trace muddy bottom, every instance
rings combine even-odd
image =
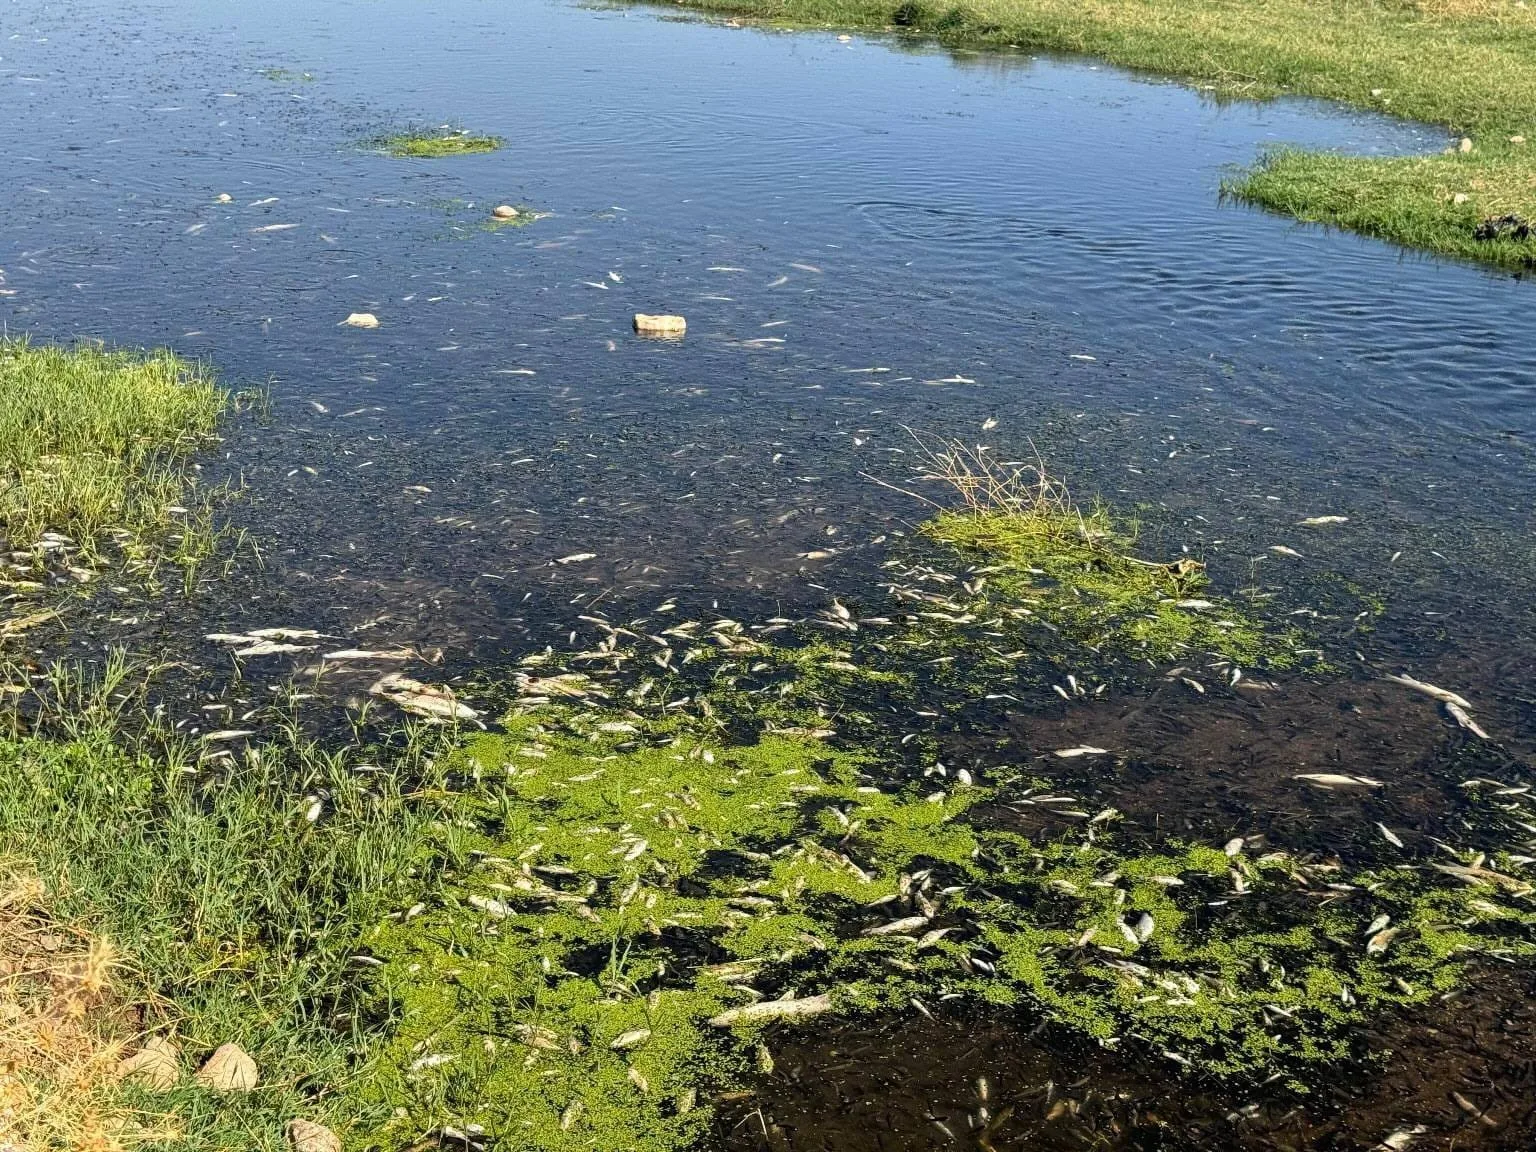
[[[1009,1011],[925,1018],[915,1010],[902,1020],[848,1020],[769,1036],[775,1069],[758,1080],[754,1094],[722,1104],[716,1139],[727,1150],[858,1152],[957,1148],[1199,1150],[1529,1149],[1536,1141],[1536,1011],[1529,999],[1536,986],[1529,973],[1483,969],[1470,974],[1463,992],[1414,1018],[1395,1018],[1367,1038],[1371,1058],[1316,1092],[1299,1096],[1277,1085],[1240,1087],[1200,1080],[1153,1052],[1131,1048],[1113,1053]]]

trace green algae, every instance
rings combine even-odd
[[[924,535],[986,565],[990,591],[973,599],[972,613],[997,607],[1018,619],[1033,616],[1069,639],[1093,649],[1164,661],[1208,652],[1248,666],[1290,667],[1298,663],[1299,632],[1265,623],[1255,613],[1214,592],[1203,563],[1188,557],[1160,563],[1135,556],[1135,532],[1117,525],[1103,508],[1087,513],[1070,510],[1017,510],[995,509],[942,512],[922,525]]]
[[[504,142],[500,137],[474,134],[465,129],[409,129],[379,137],[371,142],[371,146],[398,158],[433,159],[493,152],[501,148]]]
[[[847,731],[832,741],[817,710],[803,705],[793,732],[791,694],[760,689],[774,719],[761,721],[738,682],[733,694],[701,691],[728,658],[690,660],[691,679],[642,691],[573,672],[526,679],[527,702],[507,717],[505,733],[476,737],[449,766],[466,784],[456,804],[455,860],[434,898],[404,911],[365,943],[380,960],[395,1033],[369,1089],[397,1117],[381,1136],[387,1143],[427,1129],[480,1127],[497,1149],[688,1148],[707,1127],[711,1098],[740,1085],[764,1050],[758,1029],[712,1027],[713,1016],[752,1001],[829,994],[840,1013],[904,1012],[959,1000],[1018,1008],[1111,1046],[1133,1045],[1178,1065],[1252,1081],[1279,1074],[1303,1090],[1337,1062],[1358,1057],[1358,1025],[1389,1006],[1421,1003],[1454,987],[1463,960],[1480,952],[1529,959],[1536,916],[1530,886],[1504,878],[1459,885],[1415,864],[1345,873],[1335,861],[1175,842],[1151,854],[1116,839],[1113,812],[1085,813],[1081,831],[1033,840],[989,825],[976,809],[1028,791],[1021,776],[1003,769],[984,784],[906,770]]]

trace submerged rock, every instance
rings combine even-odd
[[[639,334],[646,335],[680,337],[686,333],[686,318],[678,315],[636,313],[633,319],[634,330]]]
[[[259,1073],[254,1060],[238,1045],[231,1042],[223,1045],[214,1052],[196,1075],[198,1082],[209,1089],[219,1092],[249,1092],[255,1089],[259,1082]]]

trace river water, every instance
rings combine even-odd
[[[541,645],[600,597],[618,612],[672,596],[742,612],[816,600],[870,577],[888,535],[921,518],[923,508],[865,477],[902,481],[912,468],[907,427],[1044,455],[1080,496],[1137,512],[1151,551],[1200,553],[1223,586],[1258,581],[1303,605],[1316,582],[1337,575],[1387,604],[1368,651],[1336,654],[1472,692],[1499,738],[1528,753],[1536,728],[1530,701],[1536,339],[1523,280],[1296,223],[1222,200],[1222,177],[1280,143],[1392,154],[1443,148],[1442,132],[1305,101],[1222,103],[1199,91],[1077,60],[951,53],[898,41],[732,27],[656,11],[525,0],[279,0],[261,5],[12,1],[0,15],[1,317],[11,334],[170,347],[212,361],[232,386],[271,385],[271,421],[240,421],[209,471],[243,478],[247,494],[232,509],[267,559],[230,597],[152,610],[141,643],[171,647],[190,618],[225,629],[292,623],[442,648],[467,666]],[[1407,757],[1445,735],[1443,718],[1370,687],[1349,698],[1318,688],[1294,712],[1230,718],[1233,730],[1201,744],[1171,707],[1120,718],[1120,736],[1184,755],[1288,766],[1299,756]],[[398,126],[453,123],[506,138],[498,153],[439,161],[392,160],[364,142]],[[686,313],[685,341],[644,342],[629,331],[635,311]],[[1380,705],[1373,732],[1343,736],[1321,721],[1362,700]],[[489,207],[507,201],[548,215],[523,228],[485,229]],[[379,316],[371,332],[339,325],[354,310]],[[1297,524],[1318,514],[1349,517],[1326,530]]]

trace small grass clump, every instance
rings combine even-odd
[[[1481,220],[1510,213],[1536,222],[1536,155],[1525,141],[1536,141],[1536,8],[1518,0],[1105,0],[1090,4],[1065,0],[684,0],[692,8],[802,25],[869,28],[935,37],[946,45],[1069,52],[1097,56],[1134,69],[1174,76],[1222,98],[1268,98],[1290,94],[1344,101],[1357,107],[1437,124],[1472,142],[1473,149],[1420,163],[1392,158],[1350,158],[1313,150],[1284,153],[1233,185],[1244,198],[1303,219],[1333,224],[1431,251],[1508,265],[1528,264],[1534,255],[1524,236],[1475,237]]]
[[[374,145],[395,158],[433,159],[493,152],[501,148],[504,142],[499,136],[475,135],[464,129],[412,129],[378,138]]]
[[[111,534],[140,542],[166,538],[197,520],[190,457],[195,450],[209,443],[230,399],[206,367],[165,351],[142,354],[84,345],[67,348],[10,340],[0,342],[0,526],[13,549],[30,549],[46,531],[60,534],[89,555]]]
[[[919,529],[926,539],[952,547],[970,563],[969,576],[950,597],[970,618],[1004,619],[1026,633],[1034,623],[1050,629],[1049,646],[1059,647],[1062,637],[1094,650],[1161,662],[1203,652],[1243,665],[1292,666],[1303,638],[1296,630],[1272,625],[1213,591],[1203,563],[1188,556],[1164,563],[1135,556],[1135,525],[1121,527],[1103,505],[1086,512],[1075,505],[1066,486],[1048,474],[1043,462],[1000,461],[990,449],[913,434],[923,469],[917,481],[942,484],[959,498],[959,507],[941,506]]]

